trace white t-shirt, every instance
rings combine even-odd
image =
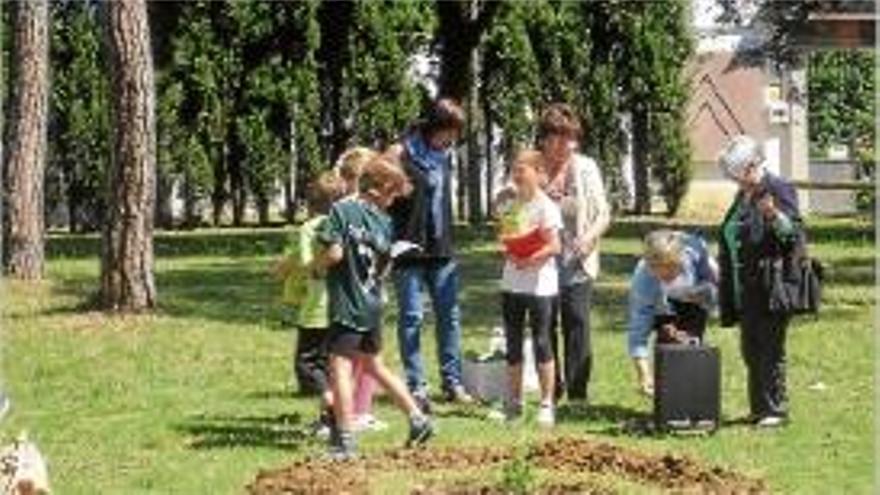
[[[501,284],[502,291],[506,292],[530,294],[540,296],[552,296],[558,294],[558,273],[555,256],[551,256],[540,266],[531,267],[527,269],[519,269],[509,261],[505,262]],[[522,205],[528,231],[537,227],[553,231],[557,236],[562,226],[562,217],[558,206],[543,192],[539,191],[533,200]]]

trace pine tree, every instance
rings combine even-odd
[[[108,179],[109,191],[108,218],[104,228],[101,273],[100,303],[105,309],[121,311],[139,311],[153,308],[157,300],[153,274],[153,226],[156,146],[155,123],[155,95],[149,25],[145,0],[118,0],[104,4],[107,26],[107,38],[112,81],[111,90],[113,129],[112,159]]]
[[[4,253],[8,273],[13,277],[26,280],[37,280],[42,278],[44,267],[44,208],[43,185],[47,145],[49,85],[49,25],[48,2],[44,0],[27,0],[16,2],[13,50],[15,76],[11,106],[10,148],[6,168],[5,192],[8,202],[8,233],[5,238],[8,251]]]

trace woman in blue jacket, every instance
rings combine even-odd
[[[629,298],[628,339],[628,350],[634,364],[641,391],[647,395],[653,395],[653,383],[649,360],[649,342],[651,334],[656,330],[658,342],[673,342],[687,340],[701,341],[706,328],[709,314],[717,300],[718,269],[703,239],[696,235],[670,230],[657,230],[645,237],[643,258],[638,262],[632,277]]]

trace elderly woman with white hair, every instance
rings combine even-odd
[[[653,395],[653,382],[649,362],[649,342],[651,334],[656,330],[658,343],[680,342],[687,340],[701,341],[706,328],[709,314],[715,305],[717,298],[718,268],[703,239],[698,235],[672,230],[656,230],[645,237],[643,258],[638,262],[632,277],[629,298],[628,339],[628,350],[634,364],[641,391],[648,396]]]
[[[719,255],[720,271],[720,309],[722,326],[741,325],[741,351],[747,370],[751,419],[758,427],[777,427],[787,421],[787,405],[785,371],[785,339],[790,316],[778,284],[797,264],[796,259],[803,254],[804,237],[796,190],[788,181],[768,171],[764,165],[764,155],[758,143],[749,136],[741,135],[733,138],[719,156],[718,162],[723,174],[738,184],[739,190],[722,223]]]

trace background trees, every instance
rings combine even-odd
[[[156,76],[157,172],[155,222],[159,228],[293,221],[305,183],[350,144],[384,146],[420,115],[428,98],[441,93],[459,98],[469,113],[469,125],[460,149],[457,176],[461,218],[481,222],[506,158],[517,146],[532,144],[534,119],[546,102],[560,100],[573,104],[584,117],[584,149],[603,165],[610,192],[622,207],[627,196],[619,166],[625,143],[624,124],[633,116],[638,155],[653,166],[639,177],[658,180],[673,209],[687,182],[687,149],[678,122],[686,89],[680,73],[689,49],[684,0],[673,0],[659,5],[613,0],[598,2],[491,2],[480,0],[437,1],[431,0],[333,2],[312,0],[297,2],[238,2],[220,1],[156,2],[148,4]],[[46,184],[46,208],[72,231],[94,231],[106,221],[105,179],[110,147],[109,86],[102,76],[110,66],[99,45],[101,25],[94,0],[71,0],[51,4],[53,47],[50,55],[55,78],[50,97],[50,148]]]

